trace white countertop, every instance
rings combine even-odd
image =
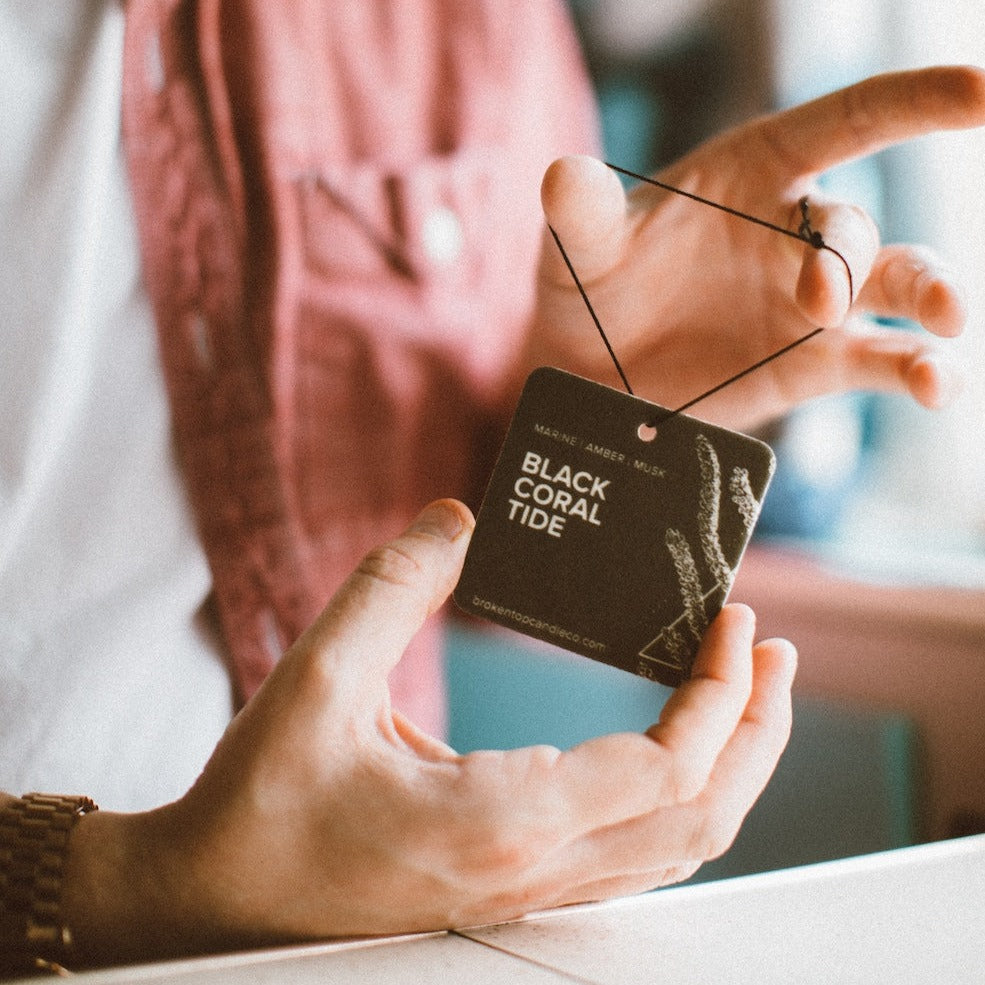
[[[954,985],[985,982],[985,835],[770,873],[670,889],[631,898],[555,911],[508,924],[463,931],[362,942],[334,943],[87,973],[76,978],[81,985],[173,981],[195,985],[210,983],[342,983],[384,985],[445,982],[479,985],[508,983],[618,985],[645,982],[781,985],[871,983]]]

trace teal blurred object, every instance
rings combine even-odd
[[[729,853],[701,868],[695,880],[724,878],[912,845],[917,837],[917,738],[912,724],[902,715],[800,697],[795,700],[792,736],[773,778],[749,815]],[[448,632],[447,669],[450,705],[449,741],[460,753],[482,748],[506,749],[543,742],[563,749],[607,732],[646,729],[657,717],[670,689],[596,662],[525,641],[521,636],[457,625]]]
[[[449,742],[460,753],[481,748],[513,748],[544,743],[566,749],[586,739],[614,731],[643,730],[654,722],[671,691],[666,687],[600,663],[544,645],[526,642],[522,637],[502,630],[485,631],[455,626],[449,632],[447,651],[447,675],[450,707]]]

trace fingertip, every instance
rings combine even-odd
[[[724,618],[733,622],[735,627],[744,629],[751,634],[755,632],[756,618],[754,610],[745,603],[737,602],[730,602],[722,608],[719,618]]]
[[[411,534],[422,534],[452,543],[464,533],[470,533],[474,526],[473,514],[465,504],[453,499],[441,499],[426,506],[410,525],[407,532]]]
[[[767,758],[774,766],[789,738],[793,720],[792,689],[797,669],[798,657],[797,650],[791,642],[782,638],[772,638],[759,642],[753,650],[754,674],[753,696],[745,711],[744,717],[747,722],[755,723],[766,744]]]
[[[711,623],[699,647],[691,676],[719,679],[730,679],[747,678],[750,673],[749,656],[751,652],[756,628],[756,618],[752,609],[745,604],[733,602],[725,605]]]
[[[917,317],[921,324],[940,337],[951,338],[959,336],[963,329],[967,315],[964,293],[960,285],[940,277],[929,277],[927,283],[922,287],[917,303]]]
[[[565,245],[577,249],[601,242],[622,232],[622,224],[626,210],[626,198],[619,177],[603,162],[587,155],[572,155],[556,159],[546,170],[541,187],[541,201],[547,221],[565,241]]]
[[[948,121],[949,125],[957,128],[982,125],[985,121],[985,69],[979,66],[967,64],[961,65],[944,66],[938,69],[938,83],[935,89],[939,99],[952,109],[955,119]]]
[[[613,195],[618,191],[619,198],[623,198],[621,183],[614,171],[599,159],[588,155],[568,155],[557,159],[547,168],[542,183],[541,190],[542,202],[547,210],[572,193],[581,193],[592,192]]]
[[[964,377],[959,368],[949,361],[935,355],[925,355],[914,360],[907,373],[907,386],[913,398],[925,408],[931,410],[939,410],[944,408],[960,395],[964,384]]]
[[[799,657],[797,649],[792,642],[784,638],[777,637],[761,641],[754,649],[754,660],[758,669],[765,669],[770,676],[778,680],[787,688],[791,685],[796,674]]]

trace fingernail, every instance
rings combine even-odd
[[[427,506],[418,516],[411,526],[411,532],[424,533],[450,542],[455,540],[462,532],[465,526],[461,510],[446,501],[438,501]]]

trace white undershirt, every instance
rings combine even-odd
[[[89,794],[107,809],[138,809],[169,801],[184,792],[200,770],[232,713],[228,675],[198,613],[210,589],[210,575],[192,526],[170,447],[168,415],[149,304],[140,280],[135,231],[119,143],[123,17],[120,0],[1,0],[0,10],[0,228],[4,240],[0,260],[0,789],[19,794],[29,789]]]

